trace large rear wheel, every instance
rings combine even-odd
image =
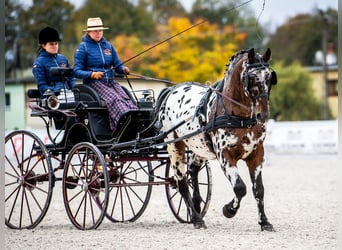
[[[183,198],[176,188],[176,182],[173,176],[173,171],[169,163],[166,166],[166,171],[165,175],[167,179],[172,180],[165,185],[167,200],[170,208],[172,212],[178,221],[182,223],[191,223],[191,211],[187,207]],[[200,167],[198,174],[198,186],[200,194],[200,201],[201,213],[202,217],[204,217],[209,207],[212,191],[212,176],[210,166],[206,163]],[[188,182],[189,192],[192,193],[194,192],[194,182],[191,176],[189,167],[186,163],[186,174]]]
[[[107,210],[106,217],[113,222],[125,222],[127,221],[132,222],[138,219],[142,215],[146,208],[150,199],[152,188],[153,177],[151,173],[151,163],[148,161],[132,160],[126,159],[124,160],[114,161],[109,164],[110,188],[110,198]]]
[[[37,226],[43,219],[48,209],[51,200],[54,183],[54,177],[50,160],[49,155],[45,146],[39,137],[31,132],[22,130],[18,130],[7,135],[5,139],[5,224],[12,229],[31,229]]]

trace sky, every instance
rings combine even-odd
[[[336,9],[338,9],[338,0],[241,0],[242,2],[246,2],[250,1],[248,4],[254,11],[256,18],[262,10],[264,2],[265,3],[263,12],[261,13],[259,21],[263,25],[270,25],[268,30],[273,31],[277,28],[276,27],[286,22],[288,18],[289,18],[301,13],[311,13],[315,10],[320,9],[325,10],[329,7]],[[185,9],[190,10],[192,5],[196,0],[181,0],[180,2],[182,3]],[[78,8],[84,4],[86,0],[68,0],[72,3]],[[18,0],[25,5],[29,5],[32,4],[32,0]]]

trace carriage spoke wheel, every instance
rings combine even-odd
[[[173,175],[173,170],[168,163],[166,167],[166,172],[165,176],[171,180],[171,182],[165,185],[167,200],[170,208],[172,212],[178,221],[182,223],[191,223],[191,211],[187,207],[184,200],[181,195],[176,188],[175,181]],[[200,169],[198,173],[198,180],[201,199],[200,205],[201,209],[201,213],[202,217],[204,217],[209,207],[212,191],[212,176],[210,166],[206,162]],[[192,177],[191,176],[187,164],[186,166],[186,172],[188,183],[189,191],[192,195],[194,189]]]
[[[23,131],[15,131],[7,135],[5,139],[5,223],[9,228],[16,229],[31,229],[37,226],[43,219],[48,209],[51,200],[54,181],[51,163],[47,150],[40,138],[31,132],[22,130]]]
[[[152,188],[153,177],[151,174],[151,163],[146,161],[132,161],[127,160],[121,161],[111,162],[109,169],[110,183],[110,197],[107,209],[106,217],[113,222],[132,222],[138,219],[143,213],[147,206],[150,199]]]
[[[87,142],[82,142],[75,145],[70,151],[66,161],[63,176],[63,195],[64,203],[69,219],[75,227],[82,230],[95,229],[100,225],[104,217],[108,202],[109,190],[109,181],[104,156],[96,146]]]

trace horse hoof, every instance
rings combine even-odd
[[[195,229],[199,229],[204,228],[202,229],[207,229],[207,227],[204,221],[202,221],[194,223],[194,227]]]
[[[275,232],[275,230],[272,224],[268,223],[267,224],[261,225],[261,231]]]
[[[237,212],[238,208],[234,209],[232,208],[230,203],[228,204],[223,206],[223,207],[222,211],[224,216],[228,218],[231,218],[235,216]]]

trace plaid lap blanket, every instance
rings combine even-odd
[[[89,85],[96,90],[100,97],[100,98],[104,100],[108,109],[110,120],[110,126],[113,132],[115,131],[116,125],[118,121],[122,114],[129,110],[137,109],[137,107],[131,99],[126,93],[119,83],[105,83],[97,82]]]

